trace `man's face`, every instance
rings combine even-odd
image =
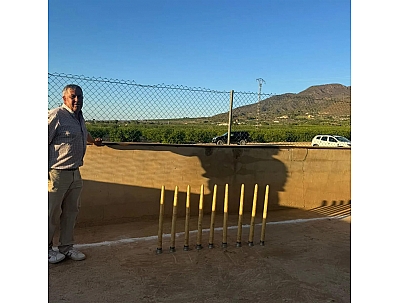
[[[81,89],[77,88],[78,89],[68,89],[65,95],[63,96],[64,104],[69,108],[75,113],[79,113],[81,110],[83,106],[83,93]]]

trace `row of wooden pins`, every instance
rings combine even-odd
[[[178,198],[178,186],[176,186],[174,193],[170,246],[170,252],[175,252],[175,245]],[[198,220],[198,229],[196,243],[196,249],[202,249],[202,231],[203,213],[204,191],[204,185],[201,185],[200,194]],[[159,220],[157,253],[162,253],[162,247],[164,208],[164,204],[165,186],[162,186],[161,190],[160,205]],[[248,245],[253,247],[254,243],[254,234],[256,210],[258,191],[258,184],[255,184],[254,191],[251,218]],[[211,214],[210,230],[209,237],[209,248],[214,248],[214,234],[216,207],[217,185],[214,185]],[[223,249],[227,247],[228,213],[228,184],[225,185],[224,208],[222,244]],[[185,251],[189,250],[189,231],[190,209],[190,185],[187,186],[186,207],[184,249]],[[244,183],[241,187],[238,222],[238,227],[236,243],[237,247],[241,248],[244,194]],[[269,185],[266,185],[264,204],[260,242],[260,245],[265,245],[265,232],[267,215],[268,201]]]

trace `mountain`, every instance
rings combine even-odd
[[[235,108],[232,112],[233,121],[238,122],[242,122],[255,119],[266,123],[279,121],[290,122],[297,120],[311,119],[318,120],[337,121],[350,120],[351,110],[351,86],[346,86],[339,84],[326,84],[322,85],[312,86],[299,93],[287,93],[280,95],[275,95],[256,103]],[[227,113],[214,116],[212,120],[226,117]]]

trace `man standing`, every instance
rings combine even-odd
[[[73,247],[74,241],[74,228],[80,205],[80,199],[83,183],[80,173],[79,168],[83,163],[87,142],[99,146],[103,144],[100,138],[93,139],[86,129],[84,117],[81,110],[83,106],[83,91],[78,85],[70,84],[64,87],[62,94],[63,105],[48,112],[48,136],[49,141],[48,160],[48,233],[48,257],[49,263],[57,263],[68,257],[74,260],[84,260],[87,256]],[[53,239],[58,222],[60,225],[60,233],[58,251],[53,250]]]

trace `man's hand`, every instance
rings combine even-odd
[[[98,146],[102,146],[103,144],[102,143],[102,139],[100,138],[95,138],[93,144],[94,142],[94,145]]]
[[[93,138],[89,132],[87,136],[87,141],[89,144],[93,144],[97,146],[101,146],[103,145],[102,143],[102,139],[100,138],[93,139]]]

